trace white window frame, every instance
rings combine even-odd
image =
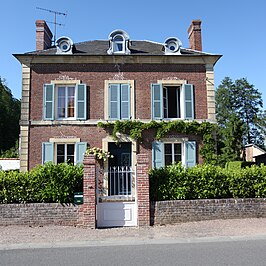
[[[167,80],[157,80],[158,85],[159,84],[162,84],[162,87],[180,87],[180,117],[178,118],[162,118],[165,120],[176,120],[181,119],[179,120],[184,120],[185,114],[184,107],[185,109],[184,102],[184,94],[183,85],[187,84],[187,80],[178,80],[171,79]]]
[[[184,91],[181,85],[163,85],[163,119],[172,120],[180,119],[184,119],[184,103],[183,105],[184,99]],[[175,87],[177,92],[178,89],[180,91],[179,95],[181,96],[177,97],[176,98],[176,99],[179,104],[179,117],[175,117],[171,118],[168,117],[169,115],[168,95],[168,91],[169,87]],[[164,114],[166,109],[167,116],[166,118]],[[166,96],[164,98],[164,91],[166,92]],[[165,105],[164,103],[165,100]],[[176,96],[178,96],[177,94]]]
[[[73,164],[76,165],[76,161],[75,160],[76,156],[76,152],[75,143],[56,143],[54,144],[55,146],[54,152],[55,164],[58,164],[58,160],[57,162],[58,158],[57,149],[58,145],[64,145],[64,162],[67,163],[67,156],[68,158],[67,149],[67,145],[74,145],[74,152],[73,156],[74,160],[73,159]]]
[[[130,114],[131,120],[134,120],[135,118],[135,91],[134,80],[105,80],[104,97],[104,119],[106,120],[110,120],[109,117],[109,101],[110,97],[109,92],[109,88],[110,84],[129,84],[130,86]]]
[[[76,116],[77,110],[76,102],[77,92],[77,86],[76,84],[74,85],[56,85],[55,88],[55,99],[54,103],[55,107],[55,119],[58,120],[76,120],[77,114]],[[58,107],[58,103],[59,95],[58,97],[59,89],[60,88],[64,88],[65,90],[65,116],[63,117],[59,117]],[[68,110],[67,104],[68,102],[68,89],[66,88],[74,88],[74,115],[73,117],[69,117],[67,116]]]
[[[163,146],[164,144],[164,165],[166,165],[165,160],[166,153],[165,149],[165,145],[168,144],[172,145],[171,146],[171,154],[169,154],[167,155],[171,155],[171,162],[172,164],[176,162],[174,156],[175,158],[174,147],[176,144],[180,144],[181,148],[181,161],[179,162],[183,163],[183,153],[184,147],[182,146],[185,146],[181,143],[165,143],[164,141]]]
[[[165,167],[165,144],[172,144],[172,150],[174,144],[181,144],[181,162],[183,166],[186,166],[186,162],[185,145],[186,141],[188,141],[188,138],[163,138],[160,140],[163,144],[163,150],[164,148],[163,155],[163,164]],[[175,153],[172,153],[172,164],[174,161],[173,162],[174,154]]]

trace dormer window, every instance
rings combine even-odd
[[[55,44],[57,48],[56,54],[71,54],[73,53],[72,48],[73,50],[73,41],[68,37],[64,36],[57,39]]]
[[[180,49],[182,45],[181,41],[178,39],[174,37],[172,37],[168,38],[165,42],[164,47],[165,45],[165,54],[168,55],[180,55],[181,53]]]
[[[110,43],[109,48],[107,52],[109,54],[130,54],[130,50],[128,48],[129,41],[129,37],[127,33],[125,31],[121,30],[116,30],[112,32],[111,32],[109,36]]]

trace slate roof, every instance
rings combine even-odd
[[[95,40],[93,41],[88,41],[74,44],[73,54],[86,55],[107,55],[107,51],[109,48],[109,40]],[[130,43],[129,48],[131,52],[131,55],[164,55],[164,44],[162,44],[150,41],[146,41],[132,40]],[[56,54],[56,47],[54,46],[46,50],[30,52],[26,54],[35,54],[52,55]],[[181,54],[192,55],[204,55],[209,54],[203,52],[191,50],[192,49],[181,48]]]

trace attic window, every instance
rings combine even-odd
[[[124,45],[125,45],[124,38],[122,36],[118,35],[113,39],[113,51],[116,52],[123,52],[125,50]]]
[[[128,47],[129,43],[129,37],[127,33],[125,31],[121,30],[115,30],[109,34],[109,40],[110,40],[109,44],[109,48],[107,52],[109,54],[130,54],[130,51]]]
[[[179,55],[181,54],[180,49],[182,45],[181,41],[178,39],[174,37],[172,37],[168,38],[165,42],[164,47],[165,45],[165,54],[168,55]]]
[[[56,43],[57,50],[56,54],[72,54],[73,52],[72,53],[73,45],[73,41],[68,37],[64,36],[57,39],[55,45]]]

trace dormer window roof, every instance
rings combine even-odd
[[[130,54],[130,51],[128,47],[129,45],[129,36],[125,31],[121,30],[115,30],[109,34],[109,48],[107,52],[109,54]]]

